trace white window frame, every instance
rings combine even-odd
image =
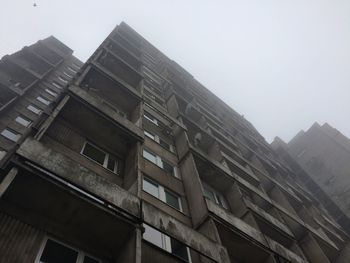
[[[143,117],[144,115],[144,119],[145,118],[157,126],[159,126],[159,123],[158,119],[157,119],[150,113],[146,111],[145,110]],[[153,119],[150,117],[146,115],[147,114],[153,117]]]
[[[60,76],[58,76],[58,79],[67,84],[68,82],[68,81],[64,79]]]
[[[164,147],[160,144],[161,140],[170,146],[169,147],[170,152],[175,153],[176,153],[175,148],[176,147],[171,144],[167,143],[166,141],[162,139],[156,134],[145,129],[144,128],[144,132],[145,136],[158,143],[161,147],[166,148]]]
[[[173,171],[174,177],[179,178],[179,173],[178,175],[177,167],[173,165],[168,161],[163,159],[152,151],[147,148],[144,148],[142,153],[143,153],[144,160],[145,159],[151,162],[156,165],[162,169],[164,169],[163,162],[165,162],[172,166],[173,167]],[[155,156],[155,162],[154,162],[150,160],[145,157],[144,152],[146,152],[150,154],[151,155]]]
[[[75,74],[77,73],[77,70],[75,70],[70,66],[69,66],[66,68]]]
[[[171,237],[161,232],[157,229],[147,224],[143,224],[144,229],[145,227],[145,233],[147,230],[147,228],[153,229],[155,231],[160,233],[162,242],[162,248],[161,246],[160,248],[164,250],[177,257],[178,257],[177,255],[173,254],[171,244]],[[190,251],[188,246],[183,243],[179,241],[178,241],[186,247],[188,262],[188,263],[192,263]],[[144,240],[158,247],[159,247],[157,244],[153,243],[151,240],[147,240],[147,239],[143,237]],[[183,258],[182,260],[184,260]]]
[[[165,203],[169,206],[181,212],[183,212],[181,197],[176,194],[172,191],[167,188],[164,187],[158,183],[146,176],[143,176],[143,180],[142,182],[144,186],[144,181],[148,181],[148,183],[152,184],[158,188],[158,197],[154,196],[153,194],[148,192],[142,187],[143,191],[155,197],[161,201]],[[166,198],[166,191],[173,195],[177,198],[179,208],[177,208],[167,203]]]
[[[58,84],[59,83],[53,82],[52,81],[52,85],[58,89],[62,90],[60,89],[64,88]]]
[[[43,263],[40,260],[41,257],[45,248],[46,244],[48,240],[51,240],[59,244],[77,252],[78,254],[77,260],[76,263],[83,263],[85,256],[87,256],[99,262],[100,263],[103,261],[87,253],[80,249],[78,249],[69,245],[66,244],[56,239],[49,236],[45,236],[44,240],[43,240],[38,253],[35,260],[35,263]]]
[[[109,158],[111,155],[107,152],[89,141],[85,141],[80,153],[82,155],[86,158],[101,166],[109,171],[118,175],[119,175],[119,168],[120,162],[119,158],[115,157],[111,157],[114,159],[115,159],[114,171],[113,171],[108,168],[108,164]],[[103,166],[100,163],[88,156],[83,153],[86,146],[86,144],[90,144],[92,146],[105,154]]]
[[[28,118],[22,115],[18,115],[15,119],[16,122],[21,125],[25,127],[30,127],[32,125],[32,121]],[[26,124],[26,125],[18,120],[19,119],[21,119],[25,121],[26,122],[28,122],[28,124]]]
[[[41,96],[37,96],[39,97],[36,97],[36,100],[42,103],[47,106],[49,106],[51,103],[52,102],[48,99]]]
[[[219,206],[227,210],[229,209],[227,200],[226,200],[225,196],[209,185],[203,182],[203,191],[206,191],[211,192],[214,197],[215,200],[212,200],[207,197],[204,197],[214,202]]]
[[[50,95],[54,97],[57,97],[58,95],[58,93],[57,93],[52,90],[48,88],[46,88],[45,91],[46,92]]]
[[[73,78],[73,76],[64,71],[63,70],[63,74],[69,78]]]
[[[37,115],[40,115],[42,113],[42,109],[41,109],[36,106],[32,104],[29,104],[26,108],[33,113]],[[37,111],[34,111],[35,108]]]
[[[7,127],[3,129],[0,134],[5,138],[13,142],[19,142],[17,141],[21,138],[21,134],[15,131],[14,130]],[[13,135],[14,138],[12,138],[7,136],[5,131],[6,131],[12,135],[13,133],[14,137]]]

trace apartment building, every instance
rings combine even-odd
[[[0,262],[90,263],[103,262],[171,263],[250,262],[278,263],[285,262],[349,262],[350,255],[348,232],[339,225],[304,183],[298,172],[274,151],[252,125],[203,86],[181,67],[162,53],[126,24],[121,22],[83,65],[71,55],[71,50],[53,38],[38,43],[63,59],[60,65],[51,71],[52,79],[35,81],[13,100],[1,99],[4,107],[1,111],[3,157],[0,190]],[[27,70],[26,64],[19,64],[11,74],[16,76]],[[12,79],[2,86],[8,93],[16,91]],[[31,104],[41,112],[28,116],[23,114]],[[52,82],[60,78],[67,80],[56,90]],[[16,120],[18,114],[32,123],[25,125]],[[28,52],[33,56],[38,54],[29,47]],[[45,90],[49,88],[56,96]],[[8,62],[2,61],[5,69]]]
[[[350,229],[350,180],[349,176],[350,170],[350,139],[334,128],[327,123],[322,125],[315,123],[306,131],[301,131],[287,143],[278,138],[273,141],[273,147],[277,148],[292,160],[296,166],[300,166],[300,169],[306,171],[305,182],[313,186],[313,193],[318,196],[318,199],[322,200],[323,204],[336,220],[341,225],[346,229]]]

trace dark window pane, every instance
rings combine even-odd
[[[166,203],[175,208],[179,210],[180,210],[179,202],[179,198],[173,194],[167,191],[165,191]]]
[[[83,151],[83,154],[99,163],[99,164],[104,165],[105,153],[88,143],[87,142]]]
[[[170,145],[161,139],[160,140],[160,145],[165,148],[165,149],[170,150]]]
[[[115,171],[116,161],[113,157],[109,156],[107,167],[107,168],[113,172]]]
[[[46,243],[45,247],[40,259],[40,262],[49,263],[76,263],[78,255],[78,252],[71,249],[65,246],[53,241],[49,239]]]
[[[171,239],[171,246],[172,254],[173,254],[183,259],[188,262],[188,260],[189,260],[186,246],[180,242],[172,238]]]
[[[163,169],[168,173],[174,176],[174,167],[168,163],[162,160],[163,165]]]
[[[99,261],[87,256],[85,256],[84,259],[83,263],[99,263]]]
[[[210,200],[216,203],[216,200],[214,194],[211,190],[207,189],[204,185],[203,189],[204,187],[204,196]]]

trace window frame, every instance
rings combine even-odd
[[[58,82],[52,81],[52,85],[58,89],[61,90],[64,88],[57,83]]]
[[[31,126],[33,122],[33,121],[23,115],[19,114],[21,115],[19,115],[15,118],[15,122],[27,128]],[[19,119],[19,118],[24,120],[25,121],[29,123],[26,125],[18,121],[17,119]]]
[[[40,248],[36,257],[34,263],[42,263],[42,261],[40,261],[40,259],[43,253],[48,240],[50,240],[61,245],[77,252],[78,254],[77,259],[75,263],[83,263],[86,256],[91,258],[95,260],[100,263],[103,263],[103,261],[82,250],[67,244],[50,236],[48,236],[46,235],[43,240],[40,246]]]
[[[229,206],[228,202],[223,194],[219,192],[215,189],[206,183],[204,182],[202,182],[203,188],[203,196],[208,199],[215,203],[217,205],[223,208],[224,209],[229,210]],[[205,193],[206,191],[211,193],[213,195],[214,199],[214,200],[211,199],[205,195]]]
[[[154,125],[159,126],[159,120],[150,113],[148,111],[144,111],[143,117],[154,124]],[[153,120],[152,118],[153,116]],[[150,116],[147,116],[148,115]]]
[[[58,76],[58,79],[66,84],[69,84],[67,83],[70,81],[66,80],[60,76]]]
[[[80,152],[81,155],[90,160],[109,171],[115,174],[120,175],[119,166],[120,166],[120,162],[121,160],[113,155],[102,149],[95,144],[90,141],[86,140],[84,143],[82,148]],[[90,157],[85,154],[84,153],[85,148],[87,144],[88,144],[93,147],[105,154],[103,164],[102,164]],[[114,168],[113,172],[112,170],[108,168],[108,164],[110,156],[111,156],[111,158],[115,159]]]
[[[48,99],[40,95],[36,97],[36,100],[45,105],[48,106],[51,104],[51,100]]]
[[[49,88],[45,88],[45,92],[54,97],[57,97],[58,95],[59,94]]]
[[[166,141],[161,138],[156,134],[146,129],[144,129],[144,134],[145,136],[159,144],[161,147],[175,154],[176,154],[175,146],[166,142]],[[166,147],[161,144],[162,142],[168,145],[170,147],[168,148]]]
[[[184,261],[190,263],[192,263],[191,255],[189,247],[182,242],[177,240],[178,239],[173,238],[162,232],[152,226],[145,223],[143,223],[143,226],[145,230],[144,234],[142,235],[142,239],[151,244],[159,248]],[[172,246],[171,241],[172,239],[175,240],[181,244],[186,248],[187,260],[184,258],[180,257],[180,256],[175,254],[172,250]],[[154,231],[159,233],[161,238],[162,244],[162,246],[161,247],[150,240],[144,238],[144,235],[147,231],[147,229],[151,229]]]
[[[180,179],[180,178],[176,165],[171,164],[170,162],[162,158],[158,155],[152,151],[150,150],[146,147],[144,147],[142,153],[143,158],[151,162],[156,165],[164,171],[166,172],[166,170],[164,168],[164,162],[173,168],[172,176],[176,178]],[[151,155],[155,156],[155,162],[145,157],[144,152],[146,152]]]
[[[181,198],[178,194],[175,193],[171,190],[161,185],[157,182],[147,176],[143,175],[142,186],[142,190],[148,194],[151,195],[176,210],[183,213],[183,210]],[[144,189],[144,181],[146,181],[151,184],[152,184],[157,187],[158,191],[158,197],[153,194],[149,192]],[[172,195],[177,199],[178,207],[178,208],[168,203],[166,197],[166,192],[167,192],[171,195]]]
[[[43,111],[42,109],[37,106],[33,104],[29,104],[26,108],[28,110],[33,113],[37,115],[40,115]],[[31,108],[33,108],[38,110],[38,112],[36,112],[30,109]]]
[[[0,132],[1,136],[2,136],[8,140],[13,141],[11,142],[17,143],[20,139],[22,135],[18,132],[8,127],[6,127]],[[15,135],[15,138],[13,139],[8,137],[3,134],[6,131],[10,132],[10,133]]]

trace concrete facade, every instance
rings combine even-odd
[[[2,127],[0,146],[2,150],[0,188],[0,262],[119,262],[152,263],[175,262],[210,263],[263,262],[270,263],[293,262],[349,262],[349,236],[327,211],[304,183],[297,169],[287,164],[266,142],[253,126],[204,87],[186,71],[158,50],[125,23],[121,23],[111,32],[84,65],[72,56],[72,51],[54,38],[48,38],[5,58],[0,63],[0,83],[5,95],[1,99],[0,119]],[[27,111],[28,104],[40,106],[41,111],[34,115]],[[18,114],[25,114],[32,122],[23,128],[25,121],[17,119]],[[53,81],[62,81],[55,93],[46,90],[48,86],[54,90]],[[25,63],[16,62],[17,57],[25,57]]]
[[[307,172],[311,179],[319,188],[318,195],[325,195],[330,199],[327,203],[327,208],[338,222],[346,228],[350,229],[350,149],[350,140],[333,127],[326,123],[322,125],[315,123],[306,131],[301,131],[286,144],[277,138],[274,143],[279,145],[284,148],[289,155],[299,164],[301,168]]]

